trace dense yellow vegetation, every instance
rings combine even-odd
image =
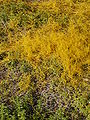
[[[80,70],[81,65],[85,64],[89,64],[89,51],[90,44],[89,41],[89,8],[88,4],[90,4],[86,1],[87,2],[82,1],[81,3],[77,1],[74,1],[70,0],[71,1],[63,0],[65,1],[59,0],[61,1],[57,0],[51,1],[53,0],[48,1],[35,2],[32,6],[39,10],[37,11],[48,12],[46,13],[51,15],[50,16],[48,19],[48,22],[42,26],[41,26],[37,29],[33,28],[30,30],[23,30],[22,37],[18,38],[17,37],[16,33],[13,39],[12,34],[8,32],[9,42],[8,44],[4,44],[2,43],[0,49],[1,47],[1,53],[7,50],[8,52],[8,59],[16,58],[19,59],[25,59],[29,61],[38,62],[42,59],[49,58],[47,57],[53,56],[60,60],[64,66],[64,67],[68,73],[72,76],[75,72],[79,72],[77,73],[81,74],[81,68]],[[10,20],[9,24],[10,28],[14,29],[14,27],[17,21],[15,20]],[[29,3],[30,7],[32,3]],[[33,27],[33,24],[31,24],[31,27]],[[44,16],[45,15],[41,16],[44,17]],[[54,15],[55,13],[55,17]]]
[[[42,0],[38,1],[18,0],[1,0],[0,3],[4,10],[0,13],[1,17],[0,26],[1,33],[0,40],[0,64],[1,68],[4,64],[11,63],[11,68],[9,65],[7,74],[4,80],[6,79],[6,84],[10,84],[10,76],[13,74],[13,79],[17,81],[18,84],[16,86],[20,89],[18,90],[16,89],[15,95],[18,95],[26,93],[29,90],[33,91],[39,88],[41,93],[48,82],[54,83],[56,80],[56,83],[63,80],[65,86],[73,86],[76,91],[78,95],[77,90],[79,86],[81,91],[86,86],[87,90],[83,92],[83,98],[88,96],[89,85],[88,84],[90,76],[90,40],[89,41],[90,36],[89,32],[90,28],[89,23],[89,18],[90,14],[89,7],[89,0]],[[24,66],[24,64],[28,64],[32,66],[34,70],[30,73],[22,71],[24,70],[29,71]],[[35,89],[34,87],[34,83],[32,83],[32,75],[34,78],[34,80],[37,79],[37,84]],[[18,68],[13,64],[18,64],[12,62],[17,59],[20,63]],[[17,72],[19,68],[21,72],[21,76],[18,77]],[[55,73],[56,77],[51,77],[52,72]],[[73,114],[72,120],[77,120],[77,116],[75,119]],[[58,67],[63,65],[63,73],[62,68]],[[1,78],[1,87],[3,82]],[[49,76],[47,81],[46,75]],[[8,92],[4,95],[8,96]],[[80,110],[82,111],[82,107],[80,106]],[[23,64],[22,61],[27,61]],[[54,67],[56,63],[57,67]],[[17,71],[14,74],[13,71]],[[88,106],[86,110],[88,112]],[[54,118],[49,119],[53,120]],[[2,20],[2,16],[4,16],[3,18]],[[1,34],[5,34],[4,36]],[[85,113],[86,116],[88,115]],[[0,77],[3,78],[5,77]]]

